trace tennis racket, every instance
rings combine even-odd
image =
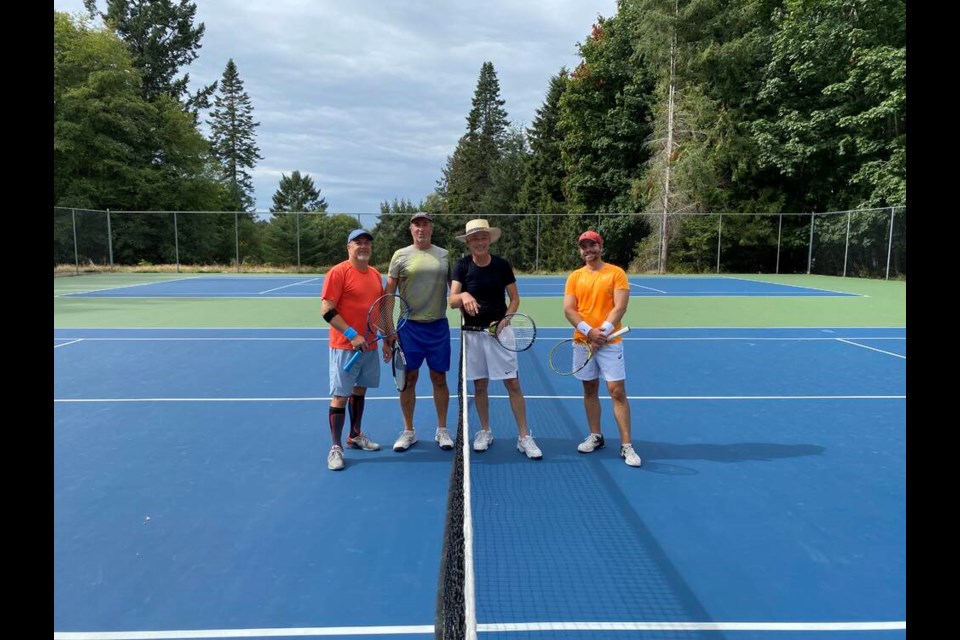
[[[396,388],[398,392],[404,391],[407,385],[407,362],[398,337],[393,347],[393,353],[391,363],[393,376]]]
[[[503,348],[513,352],[521,352],[531,348],[536,338],[536,326],[532,318],[522,313],[514,313],[506,315],[502,321],[491,323],[488,327],[462,326],[463,331],[487,332],[494,337]]]
[[[594,356],[594,351],[587,342],[571,339],[567,339],[554,346],[549,355],[549,363],[553,371],[560,375],[567,376],[572,375],[582,370]],[[629,327],[624,326],[608,336],[608,340],[631,331]]]
[[[372,342],[368,341],[368,345],[372,346],[378,341],[395,335],[406,322],[409,316],[410,308],[406,301],[399,294],[386,294],[376,299],[369,309],[367,316],[367,326],[368,336],[374,336]],[[350,371],[364,350],[357,350],[344,366],[344,371]]]

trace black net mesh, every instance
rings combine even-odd
[[[465,352],[464,342],[461,338],[458,372],[458,421],[455,439],[455,455],[450,477],[444,533],[440,566],[435,627],[435,638],[447,640],[463,640],[466,636],[465,565],[464,512],[464,463],[463,444],[465,436],[464,411],[467,402],[466,385],[463,375],[463,364]]]

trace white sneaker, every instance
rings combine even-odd
[[[440,448],[444,450],[450,450],[454,448],[454,443],[450,436],[448,429],[444,428],[438,428],[435,435],[435,439],[438,443]]]
[[[405,451],[407,449],[417,442],[414,430],[403,430],[393,445],[393,450],[399,452]]]
[[[346,440],[346,444],[348,448],[355,448],[367,451],[375,451],[380,449],[380,445],[369,438],[366,434],[361,433],[355,438],[351,438],[348,436]]]
[[[626,464],[635,467],[640,467],[642,463],[641,459],[634,449],[632,445],[622,445],[620,452],[620,456],[624,458]]]
[[[597,449],[603,448],[605,445],[604,437],[600,434],[590,433],[583,442],[580,443],[577,448],[580,453],[590,453]]]
[[[339,446],[334,445],[329,452],[327,460],[329,470],[342,470],[344,467],[344,458],[342,448]]]
[[[517,450],[525,454],[530,459],[542,459],[542,453],[536,444],[532,436],[528,435],[517,440]]]
[[[476,433],[473,448],[476,451],[486,451],[493,442],[494,438],[492,431],[481,429]]]

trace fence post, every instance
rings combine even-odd
[[[298,212],[295,214],[296,218],[296,236],[297,258],[297,268],[298,274],[301,270],[300,243],[300,213]]]
[[[722,228],[722,213],[720,213],[718,225],[718,234],[717,257],[717,264],[716,271],[719,275],[720,271],[720,260],[721,250]]]
[[[846,234],[845,248],[844,261],[843,273],[842,277],[846,277],[847,271],[848,258],[849,242],[850,235],[851,217],[852,212],[848,210],[848,214]]]
[[[890,228],[888,240],[888,248],[887,255],[886,272],[885,279],[889,281],[890,263],[891,259],[892,241],[893,232],[894,226],[894,222],[895,208],[891,206],[890,217],[890,223],[889,221]]]
[[[808,265],[807,274],[810,275],[812,266],[812,247],[814,232],[814,224],[815,214],[811,212],[811,218],[810,233],[808,245]]]
[[[665,273],[666,265],[663,264],[663,256],[665,239],[666,217],[666,211],[665,208],[661,218],[661,223],[659,232],[658,253],[658,267],[657,272],[659,276]]]
[[[776,259],[775,273],[779,275],[779,264],[781,243],[782,229],[782,213],[778,215],[778,237]]]
[[[536,224],[537,232],[536,236],[537,238],[535,252],[535,268],[534,272],[539,274],[539,257],[540,235],[540,217],[539,210],[536,214]]]
[[[77,238],[76,221],[76,217],[75,212],[77,211],[73,208],[71,209],[72,215],[73,237],[74,250],[75,256],[75,270],[77,275],[79,275],[78,243]]]
[[[240,263],[239,240],[239,231],[238,212],[235,212],[235,247],[237,270],[238,274],[240,271]]]
[[[108,243],[109,263],[112,268],[114,263],[113,261],[112,240],[111,217],[111,213],[109,209],[107,209],[107,225]]]
[[[178,212],[174,211],[174,224],[175,246],[176,272],[180,274],[179,248],[178,239],[178,228],[177,213]]]

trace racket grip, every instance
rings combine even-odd
[[[630,327],[624,326],[618,330],[607,336],[608,341],[611,338],[617,337],[626,333],[630,331]]]
[[[344,371],[349,372],[359,358],[363,353],[361,350],[357,350],[349,359],[344,366]]]

